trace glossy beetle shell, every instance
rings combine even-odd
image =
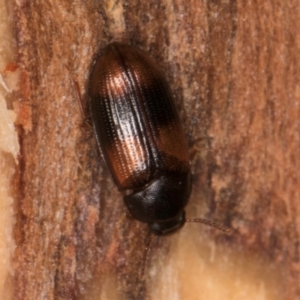
[[[125,202],[134,217],[143,222],[147,222],[155,233],[162,234],[176,229],[182,226],[185,220],[183,210],[188,201],[191,189],[191,179],[187,147],[181,125],[173,101],[169,86],[161,72],[153,61],[143,51],[127,45],[112,43],[105,48],[94,64],[89,83],[89,106],[95,132],[102,155],[119,190],[126,191]]]

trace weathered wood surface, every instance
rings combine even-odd
[[[86,100],[86,88],[90,67],[99,49],[111,41],[117,40],[141,47],[152,55],[165,71],[174,93],[189,144],[198,150],[192,162],[194,177],[194,191],[187,213],[193,217],[200,216],[216,220],[233,228],[234,232],[229,238],[206,228],[211,238],[215,237],[218,248],[224,244],[230,249],[254,253],[269,260],[282,274],[282,299],[300,299],[300,266],[299,262],[300,202],[300,13],[298,1],[228,1],[188,1],[184,0],[140,1],[111,1],[21,0],[14,3],[18,63],[22,69],[21,103],[24,110],[29,107],[32,113],[31,119],[22,120],[23,124],[32,124],[32,130],[21,130],[21,149],[18,212],[16,228],[17,245],[15,299],[99,299],[103,286],[111,284],[120,299],[145,299],[145,291],[151,291],[151,283],[138,276],[145,245],[149,234],[147,226],[131,219],[107,171],[100,160],[93,134],[83,120],[78,103],[78,93],[73,82],[79,83],[81,97]],[[155,253],[165,259],[170,239],[157,242],[162,250]],[[115,277],[116,286],[107,279]]]

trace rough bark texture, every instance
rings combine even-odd
[[[84,122],[79,106],[77,82],[82,99],[86,100],[86,88],[90,67],[99,49],[111,41],[123,41],[143,48],[159,62],[171,85],[189,143],[198,150],[192,162],[194,192],[190,207],[200,207],[198,213],[233,228],[234,232],[230,238],[220,239],[220,233],[211,232],[219,243],[225,243],[233,249],[246,249],[269,259],[282,273],[283,299],[300,299],[299,235],[300,231],[300,154],[300,9],[298,1],[206,1],[182,0],[116,1],[20,0],[15,3],[15,29],[18,48],[18,63],[22,70],[20,106],[23,113],[20,128],[21,149],[18,212],[16,228],[17,249],[15,299],[97,299],[92,295],[86,296],[88,287],[110,276],[117,276],[117,293],[121,299],[145,299],[145,291],[152,289],[138,275],[149,232],[147,226],[130,218],[119,194],[100,158],[92,131]],[[168,240],[163,247],[168,252]]]

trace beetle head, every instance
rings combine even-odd
[[[185,172],[172,172],[155,179],[143,188],[132,193],[132,194],[124,196],[124,200],[132,216],[139,221],[148,223],[154,234],[158,235],[162,235],[170,233],[182,227],[185,222],[185,217],[184,208],[188,202],[191,190],[191,175],[189,170]]]

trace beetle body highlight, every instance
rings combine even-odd
[[[191,176],[186,141],[167,81],[156,65],[146,53],[134,47],[117,43],[112,43],[105,48],[95,62],[91,75],[89,85],[89,107],[94,129],[101,153],[114,180],[120,191],[125,192],[124,200],[130,212],[136,220],[147,223],[155,234],[165,234],[180,228],[185,222],[184,208],[188,202],[191,191]]]

